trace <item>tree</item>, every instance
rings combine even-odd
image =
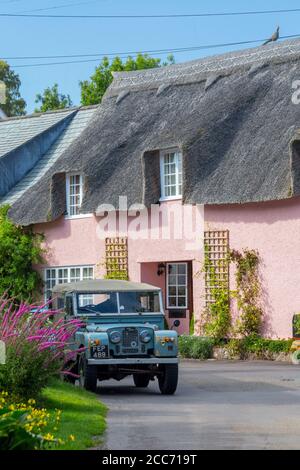
[[[42,280],[38,272],[33,269],[33,264],[43,263],[43,250],[41,244],[43,240],[43,236],[35,233],[30,229],[15,225],[8,217],[9,206],[2,206],[0,209],[0,296],[5,292],[8,297],[16,299],[17,301],[26,300],[30,300],[34,298],[42,285]]]
[[[109,58],[104,57],[100,65],[96,67],[95,71],[89,80],[82,81],[80,82],[81,92],[81,104],[86,106],[100,103],[105,92],[108,87],[113,80],[113,76],[112,72],[121,71],[128,71],[155,68],[166,65],[173,64],[175,59],[172,55],[168,56],[167,61],[162,63],[160,58],[153,58],[146,54],[138,54],[136,59],[129,56],[123,63],[121,57],[116,57],[110,62]]]
[[[7,116],[15,116],[24,115],[25,113],[26,102],[21,96],[19,89],[20,89],[21,83],[19,76],[15,73],[5,61],[0,60],[0,82],[4,82],[6,89],[5,95],[6,99],[5,103],[0,103],[1,108]]]
[[[36,97],[35,103],[41,103],[40,107],[35,109],[35,112],[45,112],[49,110],[63,109],[68,108],[72,106],[72,102],[70,96],[59,93],[58,89],[58,85],[57,83],[50,87],[46,88],[42,94],[37,94]]]

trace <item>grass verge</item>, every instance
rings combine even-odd
[[[54,413],[56,408],[62,410],[62,416],[58,431],[55,437],[63,439],[66,443],[58,449],[60,450],[83,450],[94,446],[101,443],[106,426],[105,418],[107,409],[105,405],[101,403],[96,395],[64,382],[55,379],[42,393],[41,405],[47,408],[49,411]],[[68,440],[70,435],[75,435],[75,441]]]

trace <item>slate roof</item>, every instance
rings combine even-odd
[[[68,147],[80,134],[86,126],[95,111],[94,107],[80,109],[75,115],[67,127],[62,132],[54,143],[38,162],[30,172],[26,174],[24,178],[17,184],[14,187],[0,202],[2,204],[7,204],[11,205],[19,199],[28,189],[33,187],[39,180],[51,167]],[[1,130],[1,124],[0,126],[0,132]]]
[[[4,155],[37,136],[72,113],[72,110],[64,110],[60,112],[52,112],[40,114],[34,114],[27,117],[13,118],[7,118],[0,123],[0,158]]]
[[[293,40],[259,47],[151,70],[117,73],[101,104],[82,133],[60,156],[53,165],[35,185],[24,193],[22,200],[13,205],[9,215],[17,222],[26,225],[55,219],[65,212],[65,173],[72,171],[81,172],[85,177],[85,191],[81,213],[96,212],[99,204],[106,203],[118,207],[118,196],[127,196],[129,205],[136,203],[152,204],[158,202],[160,195],[159,150],[176,146],[181,149],[183,156],[183,203],[218,204],[256,202],[282,199],[300,195],[300,106],[292,102],[293,82],[300,79],[300,40]]]

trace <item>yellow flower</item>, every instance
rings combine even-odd
[[[75,441],[75,436],[71,434],[69,436],[69,440],[71,441]]]
[[[54,440],[54,436],[52,434],[48,433],[46,434],[42,437],[46,440],[52,441]]]
[[[37,403],[36,402],[34,399],[29,399],[28,401],[28,405],[29,404],[33,405]]]

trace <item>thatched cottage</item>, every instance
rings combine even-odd
[[[133,72],[117,73],[100,106],[76,109],[0,121],[0,203],[11,203],[10,216],[17,224],[32,225],[45,234],[49,252],[48,265],[42,267],[45,279],[45,296],[49,296],[55,283],[114,274],[128,276],[131,280],[148,282],[162,287],[168,321],[179,318],[181,322],[180,331],[188,331],[192,312],[197,323],[211,298],[211,286],[201,273],[204,257],[204,246],[210,246],[209,255],[223,286],[235,288],[234,271],[218,264],[230,250],[256,249],[260,257],[259,273],[262,290],[259,301],[264,311],[264,335],[276,337],[291,337],[292,315],[300,310],[300,105],[299,81],[300,77],[300,40],[293,40],[155,69]]]

